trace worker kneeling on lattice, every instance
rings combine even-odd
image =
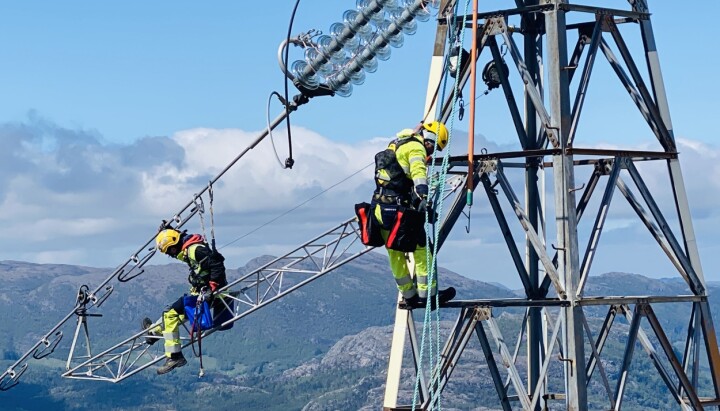
[[[428,285],[428,277],[426,235],[424,227],[426,210],[433,221],[435,213],[428,209],[427,161],[435,149],[442,150],[448,143],[448,130],[442,122],[434,121],[420,126],[416,129],[405,129],[399,132],[386,150],[375,154],[375,179],[376,187],[371,203],[360,203],[355,206],[361,229],[362,241],[365,245],[376,246],[385,245],[388,252],[391,269],[399,290],[403,297],[405,307],[412,308],[425,307],[429,295],[433,309],[437,290],[437,284],[435,279]],[[439,292],[438,300],[441,304],[455,297],[455,289],[451,287]],[[415,281],[411,278],[405,257],[408,252],[413,252]],[[432,133],[433,137],[424,137],[424,132]]]
[[[162,324],[150,329],[153,323],[149,318],[145,318],[142,325],[144,329],[149,329],[146,341],[150,345],[157,341],[157,337],[162,336],[164,340],[166,363],[156,370],[158,374],[165,374],[178,367],[185,366],[187,362],[181,351],[181,343],[179,331],[180,325],[190,317],[191,329],[198,331],[216,326],[218,322],[214,323],[208,313],[199,312],[196,308],[201,309],[203,305],[207,308],[211,307],[217,317],[219,312],[231,314],[221,296],[215,296],[214,292],[227,284],[224,262],[224,257],[216,250],[208,245],[203,236],[198,234],[189,234],[185,231],[181,232],[172,228],[165,228],[161,230],[156,237],[156,246],[160,252],[184,262],[189,266],[190,271],[188,281],[191,287],[190,294],[180,298],[163,312]],[[195,304],[199,299],[210,304]]]

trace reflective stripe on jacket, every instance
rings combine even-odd
[[[423,143],[424,139],[421,135],[415,133],[407,134],[402,132],[397,135],[401,142],[404,139],[410,139],[415,140],[399,146],[396,151],[396,157],[406,176],[412,180],[414,185],[427,184],[426,150]],[[416,142],[419,144],[414,144]]]
[[[194,290],[198,291],[203,287],[209,286],[210,280],[216,283],[221,287],[227,285],[224,263],[224,258],[220,253],[212,251],[207,243],[201,242],[191,244],[182,251],[176,258],[187,263],[190,269],[188,281]]]

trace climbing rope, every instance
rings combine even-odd
[[[210,203],[209,206],[210,213],[211,229],[211,246],[213,252],[217,252],[216,245],[215,236],[214,223],[214,219],[213,206],[214,196],[212,182],[210,182],[208,186],[208,194]]]
[[[209,200],[210,224],[210,243],[212,251],[217,252],[216,245],[214,223],[214,216],[213,207],[214,197],[212,181],[210,181],[207,188]],[[193,199],[195,207],[199,216],[203,238],[207,241],[208,237],[207,236],[205,224],[205,207],[203,199],[200,195],[196,194]]]
[[[197,298],[194,310],[194,315],[189,334],[192,349],[194,356],[199,358],[200,366],[199,373],[199,377],[203,377],[205,373],[204,373],[202,349],[202,337],[203,331],[201,325],[201,318],[204,314],[204,297],[201,293]],[[197,341],[198,349],[196,352],[195,348],[195,341]]]
[[[435,348],[433,356],[433,333],[431,309],[431,304],[427,304],[425,309],[416,380],[413,394],[412,411],[416,409],[421,377],[423,370],[423,358],[425,350],[426,336],[430,340],[428,354],[428,361],[431,366],[429,397],[431,408],[434,403],[433,398],[437,397],[437,410],[441,410],[441,402],[439,397],[440,383],[440,320],[439,297],[439,284],[435,286],[438,290],[435,296],[436,311],[434,332]],[[436,162],[438,150],[434,150],[428,175],[430,184],[434,189],[432,201],[433,205],[433,212],[437,212],[437,221],[442,215],[443,208],[442,195],[445,189],[445,184],[449,163],[450,146],[452,139],[453,122],[456,114],[460,83],[459,72],[462,62],[456,64],[456,75],[453,89],[452,110],[448,127],[448,141],[440,168],[436,175]],[[428,245],[432,244],[432,253],[427,253],[428,284],[433,284],[437,277],[437,262],[436,258],[438,250],[439,232],[427,223],[429,216],[426,210],[426,222],[425,226]],[[466,20],[471,0],[467,0],[461,28],[459,32],[461,45],[464,39]],[[446,75],[443,90],[443,98],[447,82]],[[458,3],[455,7],[455,15],[457,15]],[[432,228],[432,237],[428,234]]]

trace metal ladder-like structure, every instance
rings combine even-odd
[[[110,298],[117,287],[142,275],[145,266],[156,253],[153,235],[95,288],[84,285],[79,288],[74,305],[62,319],[41,337],[22,355],[0,375],[0,391],[7,391],[18,384],[32,360],[38,360],[51,356],[60,346],[65,330],[74,320],[75,326],[63,377],[118,382],[147,368],[163,358],[146,345],[144,333],[137,333],[106,349],[96,350],[95,343],[90,327],[90,318],[101,317],[101,306]],[[225,301],[233,303],[233,316],[222,325],[228,325],[279,299],[371,250],[361,243],[355,218],[345,221],[280,257],[230,283],[220,291],[225,294]],[[300,93],[291,99],[281,99],[284,109],[260,134],[184,206],[164,222],[178,230],[194,218],[204,214],[204,198],[212,200],[212,187],[218,181],[292,113],[315,97],[334,95],[335,90],[324,84],[320,87],[309,88],[293,80]],[[376,36],[376,46],[387,46],[390,36],[396,36],[402,24],[408,24],[420,7],[426,7],[429,0],[414,0],[406,5],[397,22],[393,22],[386,27],[387,33]],[[372,0],[365,12],[351,25],[366,24],[369,13],[381,12],[386,1]],[[439,196],[445,200],[451,197],[463,183],[464,175],[450,176],[446,191]],[[281,68],[288,78],[295,80],[285,66],[284,59],[280,58]],[[347,39],[355,34],[348,27],[340,37]],[[183,338],[185,346],[192,343],[187,328]],[[305,42],[307,35],[303,34],[293,40],[293,44]],[[341,49],[339,40],[330,44],[334,51]],[[206,336],[214,333],[216,328],[202,333]],[[454,220],[445,220],[443,224],[453,225]],[[281,51],[289,44],[282,43]]]
[[[498,85],[506,100],[520,146],[518,151],[475,154],[471,166],[477,199],[491,208],[516,273],[523,286],[525,298],[453,301],[446,305],[460,311],[441,352],[439,366],[420,375],[419,402],[413,405],[399,405],[401,393],[412,389],[401,378],[403,355],[408,346],[416,374],[420,366],[418,333],[410,311],[397,310],[383,410],[436,409],[470,341],[478,339],[498,401],[482,405],[507,410],[588,409],[588,384],[598,380],[606,393],[603,409],[620,410],[627,392],[631,366],[638,342],[681,410],[701,410],[720,406],[720,356],[674,136],[648,8],[645,0],[630,0],[628,9],[601,7],[571,4],[562,0],[516,0],[510,9],[477,11],[476,54],[493,63]],[[585,291],[594,258],[603,245],[601,238],[608,214],[620,197],[625,199],[649,234],[649,243],[658,245],[687,286],[689,295],[585,296]],[[643,151],[583,148],[591,136],[578,133],[578,126],[596,61],[605,59],[659,143],[657,150]],[[450,27],[469,26],[474,16],[454,15],[455,0],[441,1],[425,111],[441,113],[442,120],[449,119],[453,102],[438,102],[434,97],[446,69],[446,55],[472,55],[462,50],[448,51]],[[676,354],[656,311],[667,306],[688,306],[687,333],[681,355]],[[526,309],[514,349],[503,334],[502,319],[494,315],[501,306]],[[615,325],[618,315],[628,322],[622,358],[607,358],[603,354],[611,331],[624,332]],[[675,201],[659,206],[646,180],[659,169],[666,170],[669,183],[663,188]],[[633,55],[625,40],[629,29],[641,33],[642,52]],[[548,193],[555,205],[543,207],[545,170],[552,170]],[[601,324],[587,320],[588,310],[604,309],[605,317]],[[466,200],[462,195],[449,211],[449,216],[462,214]],[[469,80],[471,71],[467,63],[457,75],[462,87]],[[711,381],[710,393],[702,396],[699,391],[700,376]],[[468,167],[468,157],[453,157],[451,167]],[[611,374],[604,365],[606,360],[615,360],[620,368]],[[558,383],[548,371],[553,367],[561,369],[563,377]],[[588,239],[582,245],[578,235],[581,218],[587,225],[580,226]],[[521,351],[528,363],[517,364]],[[557,237],[545,244],[548,231]],[[520,170],[521,176],[514,177],[511,170]],[[525,251],[516,245],[524,239]],[[507,49],[507,63],[500,45]],[[524,113],[517,102],[524,101]]]
[[[0,375],[0,392],[9,390],[19,384],[31,361],[50,357],[60,345],[68,325],[75,319],[75,327],[66,364],[67,370],[74,369],[78,362],[94,357],[91,341],[88,318],[100,316],[101,306],[110,298],[117,287],[142,275],[145,271],[144,267],[156,253],[154,245],[156,232],[129,257],[119,265],[98,285],[94,287],[83,285],[79,288],[74,305],[64,317],[41,337],[22,355],[4,371]],[[179,229],[194,218],[205,213],[203,196],[211,198],[213,185],[217,182],[247,154],[253,149],[292,113],[309,101],[310,97],[300,94],[287,103],[285,108],[255,139],[251,144],[242,151],[204,187],[191,198],[183,207],[164,222],[168,222]],[[77,350],[84,348],[85,352],[81,354]]]
[[[294,249],[288,253],[269,262],[229,283],[221,292],[224,296],[223,301],[227,309],[232,311],[232,317],[216,328],[207,331],[203,334],[204,338],[214,333],[220,328],[235,322],[274,302],[343,265],[361,256],[372,249],[361,244],[359,230],[355,218],[345,221]],[[85,356],[76,355],[71,363],[68,359],[68,370],[62,375],[67,378],[104,381],[117,383],[155,364],[164,358],[164,354],[153,346],[146,343],[147,331],[140,331],[114,345],[94,354],[88,350],[89,355]],[[193,342],[186,325],[182,338],[183,348]],[[86,347],[90,347],[90,336],[85,332]]]
[[[57,336],[51,341],[45,338],[18,360],[0,379],[2,389],[7,390],[17,385],[28,366],[29,357],[40,360],[54,353],[62,338],[62,327],[75,316],[76,324],[63,376],[70,379],[91,380],[118,383],[152,366],[165,358],[161,348],[147,343],[147,331],[138,331],[108,348],[98,349],[91,330],[90,318],[101,317],[101,305],[111,294],[114,287],[106,284],[120,277],[120,282],[127,282],[142,274],[142,270],[136,271],[119,269],[96,290],[108,289],[101,297],[93,297],[98,291],[92,292],[85,285],[79,290],[75,309],[46,334]],[[374,249],[362,244],[360,231],[355,217],[340,223],[288,252],[235,279],[217,292],[224,294],[224,304],[233,313],[226,321],[203,333],[202,338],[209,337],[220,329],[240,320],[275,302]],[[456,197],[461,196],[465,176],[453,175],[448,177],[445,192],[439,195],[445,201],[457,201]],[[183,348],[194,343],[189,330],[185,324],[181,334]],[[191,217],[203,211],[199,203],[196,207],[188,208],[190,213],[187,218],[173,220],[181,225]],[[446,219],[438,226],[452,225],[456,219]],[[149,256],[142,259],[147,262]]]
[[[223,295],[223,304],[234,314],[221,324],[204,332],[202,338],[206,338],[221,329],[252,314],[258,310],[275,302],[372,250],[374,248],[365,246],[360,241],[361,236],[357,221],[353,217],[324,232],[287,253],[268,262],[235,280],[217,291]],[[95,353],[90,352],[91,338],[85,329],[84,340],[75,339],[72,345],[79,344],[86,348],[87,355],[71,353],[66,372],[61,376],[72,379],[93,380],[117,383],[155,364],[165,358],[163,352],[155,346],[146,343],[147,331],[139,331],[110,347]],[[462,194],[463,176],[450,176],[444,193],[439,196],[449,201]],[[186,323],[181,338],[183,348],[194,343]],[[445,219],[441,226],[455,222]]]

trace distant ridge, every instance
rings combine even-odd
[[[26,410],[63,409],[83,410],[101,402],[108,410],[157,410],[157,398],[163,397],[163,409],[199,409],[207,406],[207,395],[213,395],[212,405],[218,409],[317,410],[376,410],[380,407],[397,294],[385,253],[371,252],[243,319],[230,331],[216,334],[203,341],[206,378],[197,379],[198,362],[188,349],[189,365],[162,379],[149,370],[116,385],[60,379],[74,326],[73,320],[64,328],[65,336],[52,360],[32,361],[18,388],[0,394],[3,404],[33,404]],[[82,284],[97,286],[113,269],[54,264],[37,264],[18,261],[0,261],[0,319],[3,323],[5,338],[0,339],[0,370],[7,367],[73,308],[78,287]],[[167,264],[145,266],[146,272],[138,278],[119,286],[99,311],[105,317],[88,319],[95,350],[106,348],[138,330],[138,319],[144,316],[158,318],[165,306],[187,291],[187,267],[169,260]],[[449,410],[481,409],[476,404],[493,404],[494,396],[477,343],[474,339],[457,368],[451,392],[462,393],[453,400],[444,399],[443,408]],[[588,278],[587,295],[668,295],[689,293],[684,282],[678,279],[654,279],[631,273],[608,273]],[[519,297],[504,285],[473,280],[440,267],[439,280],[441,287],[456,286],[460,299],[515,298]],[[625,408],[636,410],[675,410],[675,402],[668,401],[661,382],[633,380],[633,384],[646,384],[652,396],[625,398]],[[678,341],[686,331],[689,308],[669,305],[656,309],[671,340]],[[228,269],[228,278],[232,280],[274,259],[267,255],[253,259],[242,267]],[[495,314],[507,326],[518,325],[523,314],[518,310],[496,310]],[[601,308],[586,310],[589,323],[598,325],[606,314]],[[717,298],[720,282],[709,282],[711,309],[718,312]],[[443,324],[447,327],[454,321],[457,310],[443,310]],[[606,354],[622,357],[621,345],[611,343]],[[643,355],[638,355],[632,367],[652,367]],[[405,387],[401,398],[412,398],[412,387]],[[618,330],[627,329],[623,319],[618,318]],[[24,402],[23,395],[32,395],[32,402]],[[616,330],[611,338],[621,338]],[[591,393],[599,387],[591,383]],[[525,360],[518,358],[521,370]],[[513,332],[505,336],[514,340]]]

